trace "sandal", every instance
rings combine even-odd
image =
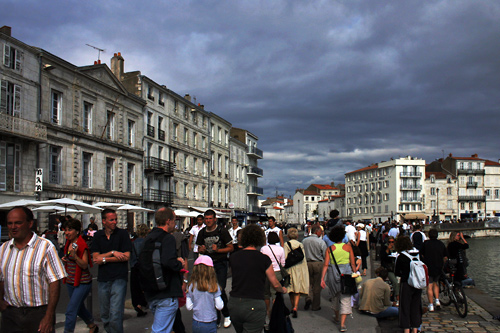
[[[99,328],[98,325],[94,324],[93,325],[93,326],[88,325],[89,331],[89,333],[95,333],[99,332]]]
[[[346,332],[347,330],[346,326],[341,326],[340,331],[341,332]]]

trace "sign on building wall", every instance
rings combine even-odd
[[[43,189],[43,170],[42,168],[38,168],[37,170],[36,168],[35,183],[35,192],[41,192]]]

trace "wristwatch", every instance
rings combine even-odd
[[[106,259],[104,256],[102,260],[103,264],[106,264]]]
[[[183,282],[187,284],[189,281],[186,279],[184,279]]]

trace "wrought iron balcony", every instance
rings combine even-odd
[[[162,141],[165,141],[165,132],[164,130],[158,129],[158,139]]]
[[[47,140],[47,129],[44,125],[24,119],[16,117],[6,114],[0,113],[0,131],[6,134],[9,134],[25,138],[31,139],[34,141],[42,142]]]
[[[474,182],[470,181],[471,182],[467,182],[466,186],[468,187],[466,188],[477,188],[478,184],[478,182]]]
[[[266,212],[265,208],[259,207],[254,205],[250,205],[248,208],[249,212],[258,213],[262,213],[262,214]]]
[[[166,206],[171,206],[173,203],[173,192],[160,190],[156,189],[145,189],[143,192],[143,200],[146,202],[155,202],[162,203]]]
[[[252,166],[250,166],[248,170],[247,175],[253,175],[258,177],[262,177],[263,175],[263,170],[260,168]]]
[[[420,172],[401,172],[400,175],[400,177],[421,177],[422,175],[422,173]]]
[[[458,174],[480,174],[484,175],[485,174],[485,170],[483,169],[478,169],[466,168],[468,169],[462,168],[458,168],[460,169],[457,169]]]
[[[422,198],[408,197],[403,197],[400,199],[401,203],[418,203],[422,202]]]
[[[403,190],[422,190],[422,185],[406,184],[401,184],[400,189]]]
[[[154,138],[155,136],[155,127],[152,127],[154,126],[148,124],[147,127],[147,135]]]
[[[257,158],[263,159],[263,151],[255,147],[248,147],[247,152],[248,155],[251,155]]]
[[[459,195],[458,200],[461,201],[486,201],[486,196],[482,195],[463,195],[465,196]]]
[[[146,173],[148,172],[161,173],[169,175],[173,175],[175,167],[175,163],[171,162],[161,159],[153,157],[146,157],[144,161],[144,169]]]
[[[247,194],[250,195],[263,195],[263,189],[261,187],[253,186],[248,186]]]

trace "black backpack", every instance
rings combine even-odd
[[[147,292],[156,292],[164,290],[168,287],[168,277],[162,267],[161,262],[161,246],[163,238],[168,234],[163,232],[157,238],[146,238],[144,246],[139,256],[137,265],[139,270],[140,284],[143,290]]]
[[[285,261],[285,266],[283,267],[287,268],[291,267],[301,262],[304,258],[304,254],[301,247],[300,246],[295,249],[292,249],[292,244],[288,241],[287,243],[291,251],[288,254]]]

